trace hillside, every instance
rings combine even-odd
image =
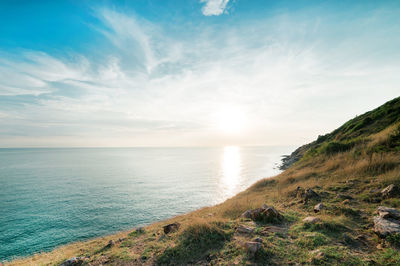
[[[53,251],[14,261],[10,265],[67,265],[138,265],[227,264],[247,264],[264,265],[301,264],[400,265],[400,221],[400,97],[353,119],[331,133],[321,136],[315,141],[300,148],[285,161],[287,170],[275,177],[261,180],[245,191],[219,205],[202,209],[145,227],[85,242],[68,245]]]

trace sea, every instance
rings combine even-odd
[[[277,167],[280,163],[282,155],[289,154],[296,147],[249,147],[227,146],[229,147],[161,148],[20,148],[0,149],[0,261],[9,261],[15,258],[51,250],[58,246],[110,234],[155,222],[207,206],[211,206],[222,202],[247,188],[258,180],[276,175],[280,172]]]

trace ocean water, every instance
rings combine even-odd
[[[29,255],[42,251],[48,251],[58,246],[79,240],[83,240],[109,234],[164,219],[203,207],[219,203],[243,190],[261,178],[275,175],[280,172],[276,168],[281,155],[290,153],[294,147],[226,147],[224,148],[68,148],[46,149],[0,149],[0,261],[9,260],[16,257]]]

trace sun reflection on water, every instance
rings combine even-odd
[[[233,196],[237,191],[238,186],[241,178],[241,163],[240,148],[237,146],[228,146],[224,148],[222,162],[221,190],[223,191],[223,196],[224,198]]]

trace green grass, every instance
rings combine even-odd
[[[178,244],[174,247],[166,249],[164,253],[157,258],[157,262],[161,264],[183,264],[192,263],[207,256],[212,251],[219,250],[224,246],[225,242],[229,240],[233,232],[224,230],[222,223],[215,223],[205,224],[206,223],[190,225],[179,237]]]
[[[147,226],[144,232],[122,232],[116,235],[73,244],[45,253],[12,262],[11,265],[50,265],[59,264],[69,258],[83,255],[91,257],[87,262],[95,265],[102,264],[105,258],[110,265],[141,264],[179,265],[192,264],[231,265],[235,264],[276,265],[375,265],[400,265],[400,235],[389,236],[384,241],[373,233],[373,219],[377,207],[381,205],[400,208],[400,197],[383,199],[379,191],[390,184],[400,185],[400,124],[395,124],[400,122],[400,98],[397,98],[372,111],[351,120],[335,131],[319,137],[316,141],[301,148],[302,159],[278,176],[261,180],[245,191],[218,205],[201,209],[197,211]],[[250,221],[239,216],[246,210],[260,207],[264,204],[275,207],[284,216],[285,220],[272,226],[268,223]],[[321,196],[317,199],[304,203],[295,193],[298,186],[315,190]],[[246,251],[244,243],[252,240],[256,237],[263,239],[263,248],[253,256]],[[178,231],[167,235],[163,233],[163,226],[177,221],[182,225]],[[240,225],[250,226],[255,229],[252,235],[235,234],[235,228]],[[305,216],[317,216],[322,220],[314,224],[301,222]],[[318,213],[314,213],[313,206],[321,201],[327,207]],[[104,247],[111,238],[117,243],[111,248]],[[343,200],[350,196],[350,200],[343,204]],[[376,249],[379,244],[383,249]]]

